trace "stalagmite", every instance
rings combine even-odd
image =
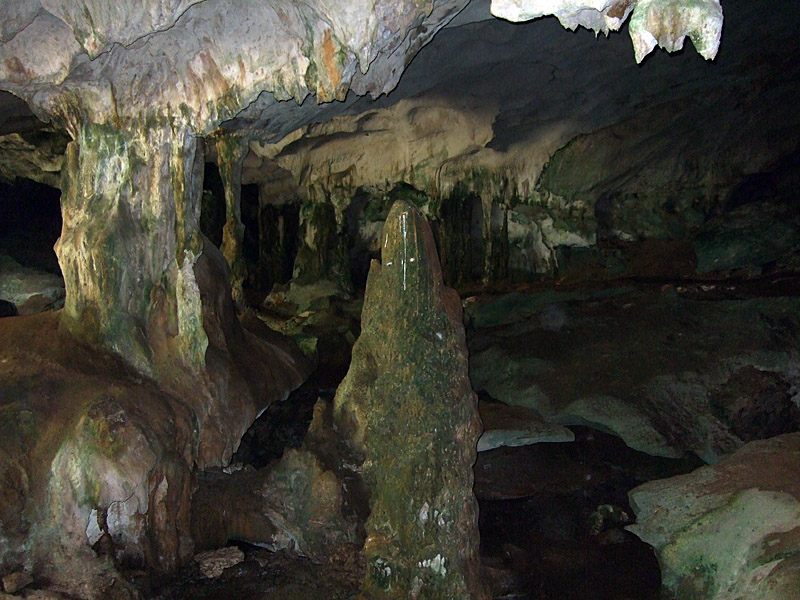
[[[334,411],[339,430],[343,432],[355,454],[363,460],[359,470],[371,493],[364,551],[368,567],[362,591],[364,598],[445,598],[450,599],[485,598],[478,576],[478,538],[476,504],[472,491],[472,469],[481,428],[476,399],[467,377],[467,357],[460,301],[455,291],[443,285],[441,270],[430,227],[418,210],[402,200],[392,206],[382,233],[382,262],[372,261],[366,289],[361,334],[354,347],[351,368],[337,392]]]

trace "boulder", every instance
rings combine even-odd
[[[685,600],[718,600],[744,597],[750,600],[794,600],[800,588],[800,434],[794,433],[750,443],[717,465],[703,467],[689,474],[650,482],[631,490],[629,498],[637,517],[637,523],[626,528],[655,548],[661,568],[664,597]]]

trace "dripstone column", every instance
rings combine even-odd
[[[186,127],[168,125],[124,130],[87,122],[77,128],[75,140],[69,144],[62,174],[62,234],[55,247],[65,280],[66,301],[61,323],[76,336],[92,345],[107,348],[142,373],[154,376],[175,366],[175,362],[191,371],[203,370],[208,339],[203,327],[202,304],[194,267],[203,249],[198,227],[199,199],[202,187],[202,153],[192,132]]]

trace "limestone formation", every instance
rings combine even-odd
[[[243,254],[243,246],[244,226],[241,219],[241,180],[242,164],[247,148],[246,140],[230,135],[217,137],[216,145],[217,159],[224,188],[226,213],[226,219],[223,229],[223,238],[220,250],[225,257],[231,272],[231,291],[234,302],[239,312],[244,311],[245,303],[243,284],[247,275]]]
[[[661,567],[665,598],[708,600],[743,598],[755,600],[788,600],[796,598],[800,583],[800,442],[800,434],[794,433],[750,443],[718,465],[702,468],[690,474],[647,483],[630,492],[630,500],[637,517],[637,523],[627,528],[655,548]]]
[[[480,428],[476,404],[467,376],[466,348],[458,298],[454,291],[444,286],[430,227],[415,207],[400,200],[392,206],[382,233],[381,262],[373,261],[368,278],[360,336],[355,345],[350,370],[336,393],[335,420],[361,464],[357,468],[370,492],[370,514],[366,524],[365,552],[367,572],[362,591],[364,598],[485,598],[478,577],[478,539],[472,470]]]
[[[675,0],[492,0],[492,11],[493,15],[513,21],[526,21],[546,15],[556,15],[564,28],[573,29],[582,26],[597,32],[607,33],[618,30],[631,13],[630,32],[638,63],[658,45],[670,52],[680,50],[687,35],[691,38],[698,52],[706,59],[712,59],[716,56],[722,32],[722,9],[718,0],[694,0],[687,2]]]
[[[4,572],[21,567],[76,597],[87,599],[129,598],[130,588],[116,568],[145,568],[152,573],[173,572],[191,557],[194,546],[204,541],[192,537],[191,518],[194,469],[226,463],[256,415],[272,401],[281,400],[303,380],[309,365],[292,344],[245,318],[246,331],[207,329],[218,336],[239,335],[228,346],[227,356],[216,343],[209,352],[208,371],[226,393],[191,390],[179,376],[160,385],[134,371],[122,361],[79,344],[59,326],[57,312],[3,319],[0,329],[0,469],[0,569]]]

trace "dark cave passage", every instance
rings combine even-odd
[[[60,203],[61,190],[25,178],[19,178],[13,182],[0,182],[0,254],[7,254],[26,267],[40,269],[55,274],[60,274],[60,269],[53,247],[61,232],[62,222]]]

